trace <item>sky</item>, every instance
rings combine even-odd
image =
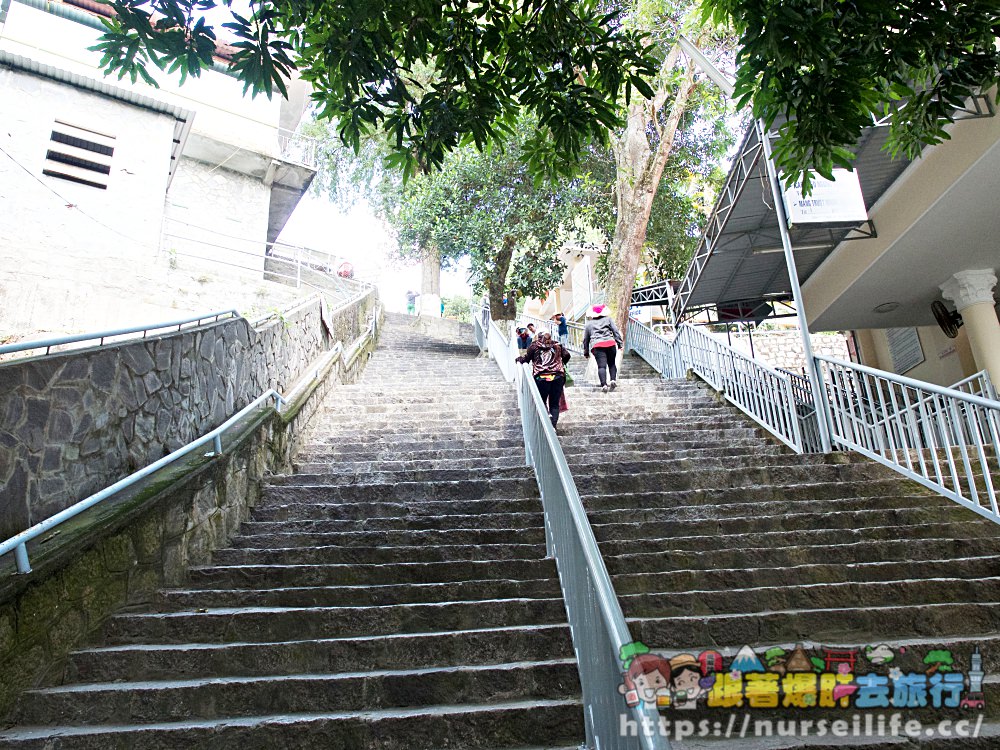
[[[334,254],[345,259],[353,264],[356,277],[377,284],[382,301],[390,311],[404,312],[406,307],[405,293],[410,290],[420,293],[421,281],[421,268],[420,264],[404,265],[390,258],[390,254],[395,248],[395,241],[388,229],[371,211],[367,204],[359,203],[346,213],[326,199],[307,193],[299,203],[279,237],[279,241]],[[472,295],[467,279],[468,267],[458,270],[441,272],[441,293],[443,297]]]

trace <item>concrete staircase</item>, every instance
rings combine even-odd
[[[971,651],[977,644],[983,654],[987,711],[980,741],[923,739],[915,745],[871,739],[746,739],[732,743],[737,748],[836,747],[857,744],[867,747],[1000,747],[1000,730],[994,720],[1000,699],[994,675],[1000,670],[1000,527],[857,455],[795,456],[734,408],[720,403],[701,381],[664,381],[638,357],[627,356],[615,392],[606,394],[584,381],[582,357],[570,363],[578,384],[567,390],[570,410],[560,417],[559,436],[634,638],[667,655],[717,650],[727,657],[749,644],[760,657],[770,647],[860,646],[865,667],[864,645],[888,644],[903,672],[927,670],[919,660],[932,647],[953,650],[956,671],[968,671]],[[665,717],[721,722],[725,730],[727,711],[701,708],[663,713]],[[977,718],[979,713],[904,709],[905,719]],[[815,720],[823,710],[777,714]],[[712,739],[683,742],[680,747],[719,746]],[[847,711],[828,709],[825,718],[843,717]],[[750,711],[755,716],[775,718],[775,711]]]
[[[313,441],[299,458],[296,474],[273,477],[265,497],[230,548],[217,551],[212,566],[193,570],[186,588],[161,591],[157,601],[117,615],[107,625],[100,644],[73,654],[58,684],[25,695],[14,727],[0,734],[0,748],[324,748],[479,748],[578,747],[583,735],[580,689],[554,563],[545,559],[541,507],[533,475],[526,469],[514,390],[501,381],[494,363],[481,357],[470,337],[450,342],[415,329],[413,317],[390,316],[379,347],[359,384],[334,391]]]

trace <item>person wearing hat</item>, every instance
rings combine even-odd
[[[583,350],[585,359],[593,354],[597,364],[601,390],[606,393],[616,388],[617,367],[616,363],[617,351],[623,347],[623,338],[616,324],[607,313],[606,305],[595,305],[588,311],[583,340]],[[610,373],[610,383],[607,377]]]

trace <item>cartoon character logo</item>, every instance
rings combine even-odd
[[[623,684],[619,686],[619,692],[623,694],[627,705],[632,708],[642,702],[652,706],[665,707],[670,705],[671,663],[663,657],[649,652],[649,648],[640,642],[635,642],[621,647],[620,654],[625,670],[623,674]]]
[[[697,707],[698,700],[707,693],[708,689],[714,684],[715,678],[714,674],[704,676],[700,661],[691,654],[680,654],[670,660],[670,672],[674,698],[674,707],[678,709],[693,709]]]
[[[895,656],[894,650],[886,644],[879,644],[865,647],[865,656],[869,662],[876,665],[889,664],[894,660]]]

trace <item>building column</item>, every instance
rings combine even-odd
[[[977,368],[987,370],[994,384],[1000,383],[1000,324],[994,307],[993,290],[998,280],[992,269],[960,271],[940,287],[944,297],[953,301],[962,317]]]

